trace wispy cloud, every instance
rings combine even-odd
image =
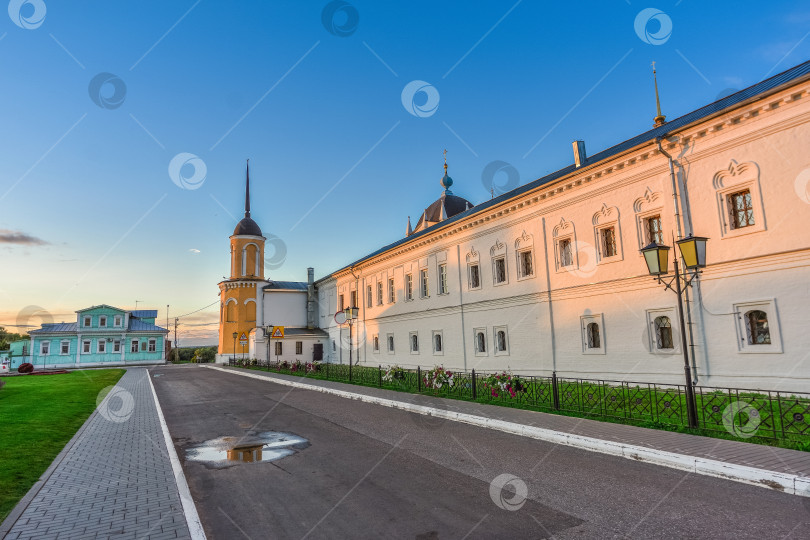
[[[27,245],[25,246],[46,245],[49,243],[41,239],[22,232],[5,229],[0,229],[0,244]]]
[[[202,252],[200,250],[195,248],[191,248],[191,249],[187,250],[192,253],[198,253]]]

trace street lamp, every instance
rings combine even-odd
[[[233,332],[232,336],[233,338],[233,351],[232,360],[235,360],[235,352],[236,352],[235,348],[236,340],[238,336],[238,332]]]
[[[359,310],[359,308],[355,306],[347,307],[344,312],[346,316],[346,321],[349,326],[349,349],[350,353],[349,362],[349,380],[352,381],[352,366],[353,362],[352,355],[352,347],[353,343],[352,336],[352,331],[353,321],[357,319]]]
[[[686,277],[686,269],[697,270],[706,266],[706,242],[709,238],[701,237],[690,236],[676,242],[681,252],[684,264],[684,289],[681,285],[681,276],[677,257],[673,259],[674,271],[674,279],[667,283],[662,280],[660,276],[668,274],[668,258],[670,247],[653,242],[641,250],[648,268],[649,273],[657,278],[658,282],[664,284],[666,288],[676,293],[678,300],[678,312],[680,324],[686,383],[687,412],[689,428],[698,428],[697,408],[692,380],[691,378],[685,328],[682,296],[686,287],[690,286],[697,272],[690,277]],[[672,286],[673,280],[675,285],[673,290]]]

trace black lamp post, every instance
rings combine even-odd
[[[238,336],[238,332],[233,332],[232,336],[233,338],[233,352],[232,359],[235,360],[235,355],[236,351],[235,348],[236,340]]]
[[[353,343],[352,336],[352,331],[353,321],[357,319],[359,310],[359,308],[355,306],[347,307],[344,312],[346,316],[346,321],[349,326],[349,349],[350,353],[349,362],[349,380],[352,381],[352,363],[353,365],[352,350]]]
[[[677,256],[673,259],[674,271],[674,280],[666,283],[660,277],[668,273],[668,259],[670,247],[653,242],[641,250],[650,274],[656,277],[659,283],[664,283],[666,288],[676,293],[678,300],[678,313],[680,325],[686,384],[686,390],[688,424],[690,428],[698,428],[698,419],[694,388],[691,376],[687,345],[682,296],[686,287],[690,286],[697,272],[690,277],[686,276],[685,269],[694,270],[705,267],[706,263],[706,242],[709,238],[701,237],[696,237],[690,236],[676,242],[680,250],[685,268],[684,273],[684,288],[682,288],[680,270]],[[673,281],[676,286],[672,288]]]

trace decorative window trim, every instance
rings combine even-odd
[[[157,339],[155,338],[151,338],[148,340],[147,347],[147,352],[157,352]]]
[[[485,357],[489,355],[488,333],[486,327],[473,328],[473,343],[475,354],[475,356],[481,357]],[[484,337],[484,342],[485,350],[481,351],[479,347],[479,339],[478,335],[480,332]]]
[[[373,334],[372,337],[372,351],[375,355],[380,353],[379,334]]]
[[[677,312],[674,306],[669,308],[661,308],[646,310],[647,327],[646,332],[648,340],[648,349],[651,354],[667,356],[682,354],[681,347],[681,337],[679,323],[677,316]],[[665,316],[669,318],[671,327],[673,345],[673,349],[659,349],[657,346],[657,338],[655,326],[655,319],[660,316]]]
[[[650,244],[646,239],[646,219],[657,214],[661,216],[663,231],[667,230],[668,223],[663,208],[663,198],[661,192],[654,192],[648,187],[643,196],[638,198],[634,203],[634,207],[637,237],[638,251]],[[640,251],[638,256],[643,257]]]
[[[46,356],[50,355],[50,340],[40,341],[40,355],[42,356]]]
[[[765,231],[767,228],[764,213],[764,208],[760,184],[760,173],[759,166],[753,162],[738,163],[732,159],[726,169],[717,172],[713,178],[713,186],[716,192],[721,238],[730,238]],[[754,224],[743,228],[733,229],[730,222],[729,195],[746,189],[749,190],[753,206]]]
[[[83,322],[82,327],[87,328],[91,327],[92,325],[92,316],[83,316]]]
[[[479,262],[475,261],[467,264],[467,279],[468,281],[467,286],[468,290],[481,290],[482,286],[481,270],[481,266]],[[473,286],[472,275],[472,270],[473,266],[477,268],[477,274],[478,282],[477,286]]]
[[[431,344],[433,352],[433,355],[438,356],[443,356],[445,348],[445,341],[443,337],[443,330],[433,330],[431,338]],[[441,343],[441,349],[437,351],[436,345],[436,341],[437,335],[440,339]]]
[[[420,355],[420,346],[419,339],[417,331],[409,332],[408,348],[411,355]],[[414,338],[416,338],[415,343]],[[414,343],[416,345],[414,348]]]
[[[534,256],[534,250],[533,235],[529,234],[524,230],[521,235],[515,240],[515,244],[517,277],[517,281],[534,278],[537,274],[536,269],[536,259]],[[527,273],[523,272],[524,265],[522,259],[524,254],[528,253],[531,272]]]
[[[113,353],[120,353],[121,351],[121,343],[122,343],[120,339],[115,339],[113,342]]]
[[[61,340],[60,343],[60,355],[69,355],[70,353],[70,340]],[[63,350],[64,345],[67,345],[67,351]]]
[[[597,264],[606,264],[623,260],[623,250],[621,229],[620,222],[620,214],[618,208],[614,206],[609,207],[604,202],[602,208],[592,216],[592,223],[594,227],[594,239],[596,248],[597,260]],[[603,230],[613,227],[616,246],[616,254],[612,256],[606,256],[604,253]]]
[[[780,328],[776,300],[772,298],[762,300],[737,303],[733,304],[733,311],[735,314],[735,324],[737,335],[737,342],[738,352],[748,354],[755,354],[759,353],[770,354],[779,354],[783,353]],[[768,318],[768,325],[771,344],[766,344],[755,345],[749,343],[748,336],[747,322],[745,316],[749,311],[758,310],[765,312]]]
[[[495,244],[490,248],[490,252],[493,286],[502,286],[509,283],[509,278],[507,250],[506,245],[499,240],[496,240]],[[496,261],[502,259],[504,263],[504,280],[499,282],[497,279]]]
[[[91,354],[92,341],[88,339],[84,339],[86,340],[82,340],[82,350],[81,354]]]
[[[130,354],[136,353],[139,352],[140,346],[139,340],[137,339],[131,339],[130,342]],[[134,348],[135,350],[132,349]]]
[[[115,315],[114,318],[114,327],[121,327],[123,324],[123,317],[120,315]]]
[[[238,301],[234,298],[228,298],[225,303],[224,308],[225,312],[224,314],[225,322],[237,322],[236,320],[238,317]],[[231,302],[235,304],[233,316],[233,320],[229,319],[228,314],[229,314],[228,310],[228,306]]]
[[[604,317],[602,313],[598,314],[586,315],[580,316],[580,321],[582,344],[582,350],[583,354],[600,355],[605,355],[605,342],[604,321]],[[600,346],[593,348],[588,346],[589,342],[588,335],[588,326],[592,323],[597,324],[599,329]]]
[[[99,354],[107,354],[106,341],[104,338],[98,338],[97,341],[97,351],[95,351]]]
[[[494,356],[507,356],[510,354],[510,350],[508,330],[506,326],[494,326],[493,329],[493,348]],[[500,350],[500,344],[498,338],[499,331],[504,333],[504,349]]]
[[[387,333],[386,338],[387,352],[391,355],[395,354],[395,349],[394,334],[392,333]]]
[[[103,315],[99,316],[99,328],[107,328],[107,316]]]
[[[579,269],[578,254],[575,227],[573,223],[564,219],[566,218],[561,218],[560,222],[554,228],[552,232],[553,239],[555,270],[558,273],[568,272]],[[561,242],[566,241],[570,241],[571,249],[571,264],[563,266],[562,261]]]

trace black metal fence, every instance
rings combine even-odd
[[[685,385],[603,380],[559,377],[555,372],[548,376],[502,376],[499,381],[493,378],[496,374],[479,372],[453,372],[451,381],[437,388],[431,382],[428,370],[391,370],[387,368],[323,363],[260,362],[255,360],[230,359],[229,365],[396,390],[542,411],[572,413],[591,418],[609,418],[634,423],[681,427],[688,426]],[[805,393],[707,387],[694,388],[699,428],[710,431],[725,432],[743,439],[754,437],[810,442],[810,394]]]

